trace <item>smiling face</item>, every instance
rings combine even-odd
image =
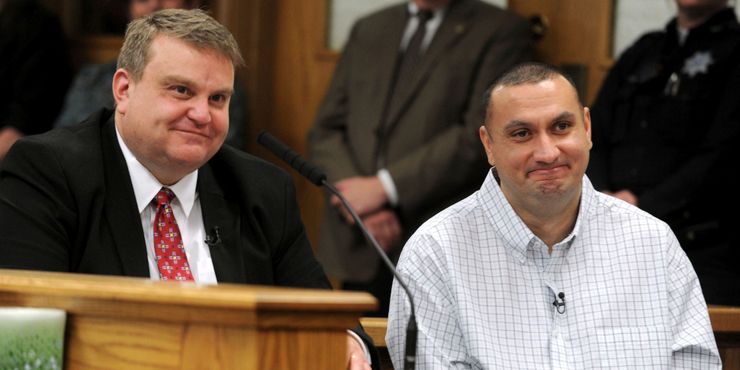
[[[548,204],[577,205],[580,198],[581,181],[587,167],[591,146],[591,124],[588,108],[581,107],[575,90],[566,79],[559,75],[539,82],[499,87],[491,94],[492,107],[485,125],[480,128],[480,135],[490,164],[495,166],[498,172],[502,191],[514,207],[526,207],[531,213]]]
[[[164,35],[157,35],[150,46],[148,62],[140,79],[136,81],[131,73],[124,69],[119,69],[114,76],[113,89],[116,102],[116,126],[123,140],[139,161],[163,184],[169,185],[178,181],[184,176],[202,166],[216,153],[223,143],[228,129],[228,106],[234,80],[234,69],[230,59],[212,50],[196,48],[186,42]]]

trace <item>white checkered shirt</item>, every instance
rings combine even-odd
[[[417,369],[721,369],[721,363],[697,276],[674,235],[665,223],[626,203],[595,191],[584,175],[581,203],[574,230],[548,254],[546,245],[529,230],[508,203],[490,172],[479,191],[435,216],[418,229],[405,246],[399,262],[399,270],[414,296],[418,324]],[[408,301],[401,287],[394,281],[386,340],[396,369],[402,369],[405,344],[405,330],[409,314]],[[565,293],[560,314],[553,303],[560,292]]]

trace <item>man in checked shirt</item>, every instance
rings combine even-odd
[[[532,63],[519,65],[503,75],[490,90],[486,120],[479,133],[492,169],[478,192],[434,216],[416,231],[404,248],[398,270],[409,286],[414,299],[419,332],[417,362],[422,369],[665,369],[672,368],[721,369],[721,363],[697,276],[670,228],[663,222],[625,202],[595,191],[585,174],[592,145],[590,111],[581,105],[573,82],[552,67]],[[387,341],[395,366],[402,364],[406,324],[409,314],[408,299],[394,281]]]

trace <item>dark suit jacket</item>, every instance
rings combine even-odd
[[[41,135],[26,137],[15,144],[4,161],[0,176],[0,268],[13,268],[143,277],[149,278],[146,249],[141,223],[128,170],[116,137],[112,112],[103,109],[81,125],[58,129]],[[293,183],[289,175],[269,163],[225,145],[209,162],[199,169],[197,187],[206,231],[219,226],[221,243],[209,247],[218,282],[317,288],[331,288],[329,283],[308,242],[295,199]],[[359,328],[354,329],[371,349],[373,368],[378,369],[379,360],[371,339]]]
[[[397,210],[407,237],[427,218],[477,189],[485,177],[487,165],[477,131],[484,119],[484,93],[493,81],[507,69],[527,58],[532,40],[527,22],[512,13],[477,0],[458,0],[451,2],[444,19],[423,57],[414,79],[406,86],[401,87],[403,94],[383,121],[383,116],[399,54],[398,50],[407,21],[407,2],[390,7],[359,20],[355,25],[334,73],[334,77],[309,137],[310,155],[324,169],[332,183],[349,177],[376,175],[378,152],[383,151],[388,169],[398,190],[400,203]],[[329,209],[325,215],[319,248],[319,257],[330,275],[360,281],[368,281],[375,274],[378,257],[356,230],[342,222],[334,211]]]
[[[42,135],[28,137],[16,143],[3,163],[0,182],[0,267],[115,275],[149,277],[144,237],[127,167],[116,138],[111,111],[101,111],[79,126],[55,130]],[[223,282],[325,288],[329,286],[322,268],[315,259],[300,219],[291,178],[280,169],[252,156],[225,146],[199,171],[197,187],[206,231],[219,226],[222,243],[209,247],[218,281]]]

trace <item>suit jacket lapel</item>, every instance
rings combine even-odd
[[[367,75],[376,76],[379,84],[379,94],[375,95],[377,98],[368,112],[377,116],[370,121],[375,123],[375,127],[371,127],[373,133],[383,123],[384,111],[388,106],[388,100],[390,95],[399,56],[399,49],[407,21],[407,3],[398,6],[388,19],[379,27],[377,31],[380,35],[376,38],[383,41],[378,43],[377,58],[373,60],[363,61],[371,67],[377,68],[379,72],[373,73],[369,70]]]
[[[402,103],[395,105],[396,109],[392,112],[388,112],[388,126],[385,134],[390,133],[391,129],[396,123],[401,113],[406,109],[430,74],[433,68],[456,42],[467,31],[469,20],[472,15],[466,1],[453,1],[442,23],[434,36],[423,57],[419,69],[411,81],[408,87],[402,88],[404,94],[398,97]]]
[[[113,113],[108,121],[102,124],[101,135],[102,152],[104,156],[104,172],[106,188],[105,204],[104,205],[108,226],[111,231],[113,244],[120,258],[124,274],[128,276],[150,277],[149,272],[147,256],[140,215],[138,211],[129,173],[120,147],[116,137]]]
[[[245,283],[247,278],[242,262],[243,257],[239,248],[241,236],[239,226],[241,222],[239,209],[235,202],[228,203],[224,196],[224,193],[215,177],[210,165],[206,164],[198,170],[198,191],[206,234],[217,237],[216,244],[208,245],[218,282]]]

